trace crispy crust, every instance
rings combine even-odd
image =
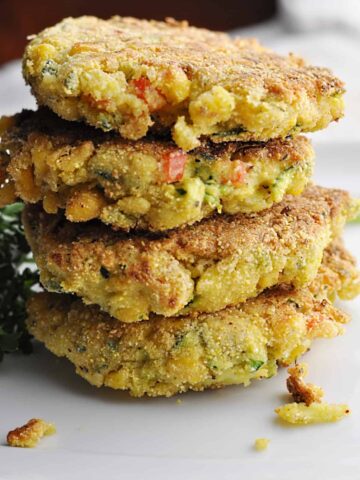
[[[157,22],[118,17],[104,20],[93,17],[67,18],[35,36],[26,48],[23,63],[24,75],[40,104],[47,105],[66,120],[83,120],[105,130],[117,129],[124,138],[138,139],[144,136],[152,124],[156,130],[164,130],[174,125],[173,136],[178,145],[187,150],[197,145],[201,134],[212,135],[215,142],[235,138],[243,140],[266,140],[302,131],[310,131],[325,127],[332,120],[337,120],[343,113],[342,95],[344,84],[326,69],[308,65],[295,55],[281,56],[263,47],[255,39],[232,39],[225,34],[189,27],[186,22]]]
[[[169,316],[181,313],[195,313],[203,311],[216,311],[229,305],[234,305],[258,294],[266,288],[279,283],[285,283],[299,286],[306,285],[314,279],[322,259],[324,249],[341,231],[346,220],[354,214],[359,205],[352,202],[345,191],[312,187],[299,197],[288,196],[284,201],[268,210],[252,215],[216,216],[193,226],[160,235],[142,234],[127,235],[114,232],[103,225],[95,222],[81,225],[70,223],[61,216],[46,215],[39,206],[26,206],[23,218],[25,232],[39,267],[43,284],[49,290],[75,293],[83,298],[86,303],[95,303],[121,321],[130,322],[148,319],[151,312]]]
[[[76,367],[76,372],[94,385],[129,390],[132,395],[168,396],[191,389],[200,390],[235,384],[248,384],[252,379],[272,376],[276,371],[276,364],[288,365],[307,350],[314,339],[320,337],[331,338],[342,332],[342,325],[348,318],[327,300],[346,287],[345,277],[350,275],[359,290],[359,276],[355,269],[352,257],[339,245],[328,248],[317,277],[310,287],[298,289],[288,286],[277,286],[240,305],[214,313],[202,314],[195,318],[187,316],[174,318],[152,316],[151,321],[132,324],[125,324],[115,320],[95,306],[84,306],[82,302],[71,296],[43,293],[33,296],[28,306],[29,317],[27,323],[30,332],[56,355],[67,357]],[[347,286],[355,293],[352,282],[347,281]]]
[[[204,140],[201,146],[186,155],[171,141],[148,138],[135,142],[123,140],[116,133],[105,133],[82,124],[64,121],[44,108],[37,112],[25,111],[7,120],[0,141],[0,153],[3,157],[2,169],[7,171],[9,178],[13,182],[16,195],[26,202],[34,203],[41,201],[47,213],[54,213],[58,208],[65,209],[65,216],[72,221],[87,221],[93,218],[99,218],[116,229],[145,229],[153,231],[165,230],[198,221],[215,211],[233,214],[243,212],[248,213],[262,210],[281,200],[285,194],[300,194],[312,176],[314,154],[309,140],[301,136],[284,140],[273,140],[266,143],[248,143],[230,142],[215,145]],[[74,217],[73,206],[79,196],[85,192],[95,196],[101,208],[94,208],[89,216]],[[174,154],[181,154],[186,161],[182,178],[170,181],[165,176],[164,162]],[[243,168],[244,174],[239,183],[230,181],[235,168]]]

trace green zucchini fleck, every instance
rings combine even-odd
[[[95,175],[100,177],[104,179],[105,180],[112,182],[116,180],[110,172],[102,170],[95,170]]]
[[[175,339],[173,347],[176,348],[180,347],[186,335],[186,333],[180,333],[182,334],[177,334],[175,335]]]
[[[46,289],[49,291],[58,293],[62,293],[63,291],[62,287],[59,281],[52,279],[51,279],[46,282]]]
[[[58,72],[58,67],[56,63],[52,60],[47,60],[44,65],[44,66],[41,71],[42,75],[49,75],[56,76]]]
[[[252,371],[257,371],[263,366],[265,362],[261,360],[250,359],[249,362],[250,366]]]
[[[292,305],[297,309],[301,308],[300,307],[300,306],[297,302],[292,299],[288,299],[287,302],[288,304]]]
[[[109,349],[114,351],[118,349],[119,341],[118,339],[109,339],[106,344]]]
[[[101,118],[97,123],[100,128],[105,131],[110,131],[112,128],[111,123],[105,118]]]
[[[234,136],[238,135],[247,131],[246,127],[240,126],[239,127],[229,130],[221,132],[214,133],[212,136],[217,137],[223,137]]]
[[[86,346],[82,345],[78,345],[77,347],[76,345],[76,350],[78,353],[82,353],[86,352],[87,349]]]

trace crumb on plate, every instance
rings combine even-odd
[[[9,446],[15,447],[19,447],[32,448],[36,446],[38,442],[42,437],[54,434],[56,431],[55,425],[51,423],[48,423],[41,419],[31,419],[24,425],[20,427],[16,428],[8,433],[7,438],[7,442]]]
[[[304,377],[306,377],[308,373],[308,367],[306,363],[300,363],[288,368],[289,376],[287,380],[287,388],[293,399],[297,403],[304,403],[308,406],[315,402],[319,403],[322,399],[324,392],[322,388],[313,384],[304,382]]]
[[[283,405],[275,409],[275,413],[284,421],[291,424],[295,424],[304,425],[309,424],[334,422],[342,419],[350,413],[349,407],[345,404],[330,404],[322,401],[324,394],[323,388],[312,384],[303,382],[308,373],[308,365],[305,363],[300,363],[288,368],[289,376],[286,383],[288,391],[292,395],[294,402]]]
[[[275,409],[275,411],[280,418],[284,421],[291,424],[305,425],[308,424],[334,422],[340,420],[348,415],[350,411],[349,407],[345,404],[329,404],[325,402],[321,403],[313,403],[308,406],[304,403],[289,403]]]
[[[267,449],[270,442],[270,440],[266,438],[257,438],[254,444],[255,450],[259,451],[263,451]]]

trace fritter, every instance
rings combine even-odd
[[[65,216],[71,221],[86,221],[97,218],[117,229],[127,230],[136,228],[157,231],[178,227],[198,221],[215,211],[232,214],[242,212],[255,212],[270,207],[273,203],[281,201],[285,194],[300,194],[310,180],[313,169],[313,150],[309,141],[302,136],[284,140],[273,140],[266,143],[240,143],[232,142],[215,145],[204,141],[200,147],[186,154],[172,142],[152,139],[140,140],[136,142],[122,140],[117,134],[105,133],[78,123],[64,121],[45,109],[37,112],[24,112],[11,118],[3,118],[4,132],[0,141],[0,152],[3,158],[3,172],[5,168],[13,182],[13,195],[10,199],[6,190],[3,202],[0,189],[0,204],[12,201],[16,196],[27,202],[33,203],[42,201],[44,209],[49,213],[56,213],[58,209],[65,209]]]
[[[188,26],[187,22],[177,22],[171,19],[162,22],[116,17],[106,20],[86,16],[78,18],[68,18],[34,36],[26,48],[23,61],[23,73],[40,105],[46,105],[66,120],[84,121],[103,130],[116,130],[125,138],[135,140],[145,137],[150,127],[157,132],[172,130],[173,139],[179,147],[187,151],[200,146],[200,137],[206,135],[216,142],[232,140],[265,140],[324,128],[333,120],[339,119],[343,114],[343,83],[328,70],[306,64],[304,60],[293,55],[281,56],[262,46],[254,39],[231,39],[228,35]]]
[[[276,373],[278,364],[287,366],[308,350],[313,340],[320,337],[330,338],[342,333],[347,317],[328,301],[337,293],[344,297],[349,298],[360,291],[359,276],[355,269],[352,257],[339,245],[334,245],[326,251],[323,263],[316,278],[310,286],[298,289],[288,286],[278,286],[236,307],[230,307],[220,312],[203,314],[194,319],[188,316],[172,318],[152,316],[151,321],[132,324],[125,324],[115,320],[95,306],[86,306],[74,297],[61,294],[38,293],[29,303],[27,324],[31,333],[56,355],[66,357],[75,365],[77,373],[97,387],[104,385],[116,389],[129,390],[132,395],[168,396],[188,390],[201,390],[235,384],[247,385],[254,379],[270,377]]]
[[[298,197],[286,196],[285,200],[269,209],[256,214],[218,215],[191,226],[161,234],[115,232],[100,222],[71,223],[61,215],[47,215],[40,206],[28,205],[24,211],[23,220],[26,235],[40,271],[41,281],[45,288],[51,291],[74,293],[88,303],[98,304],[102,309],[122,322],[134,322],[148,319],[151,312],[166,316],[217,311],[229,305],[235,305],[257,295],[266,288],[281,283],[302,286],[312,281],[321,263],[323,252],[330,242],[340,234],[345,221],[360,211],[360,202],[351,200],[345,191],[312,187]]]

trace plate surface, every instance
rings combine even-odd
[[[35,354],[28,357],[8,356],[0,366],[0,474],[0,480],[115,479],[163,479],[226,480],[242,478],[288,480],[324,478],[331,479],[354,479],[360,477],[360,299],[341,304],[354,318],[345,335],[336,339],[317,341],[305,357],[310,366],[310,380],[324,387],[327,400],[331,402],[347,402],[353,410],[351,416],[336,424],[299,427],[284,427],[277,422],[273,410],[287,399],[285,385],[286,371],[282,371],[274,378],[252,384],[249,388],[230,387],[223,390],[184,394],[179,397],[167,399],[133,399],[124,393],[92,387],[74,373],[71,365],[65,360],[56,358],[37,345]],[[360,144],[334,145],[320,144],[315,146],[318,156],[316,178],[322,185],[346,188],[360,197]],[[36,449],[18,449],[6,447],[4,441],[7,431],[36,416],[55,422],[58,430],[57,434],[42,441]],[[351,224],[346,229],[345,238],[348,248],[360,259],[360,224]],[[268,437],[271,441],[267,452],[254,452],[253,444],[256,437]]]

